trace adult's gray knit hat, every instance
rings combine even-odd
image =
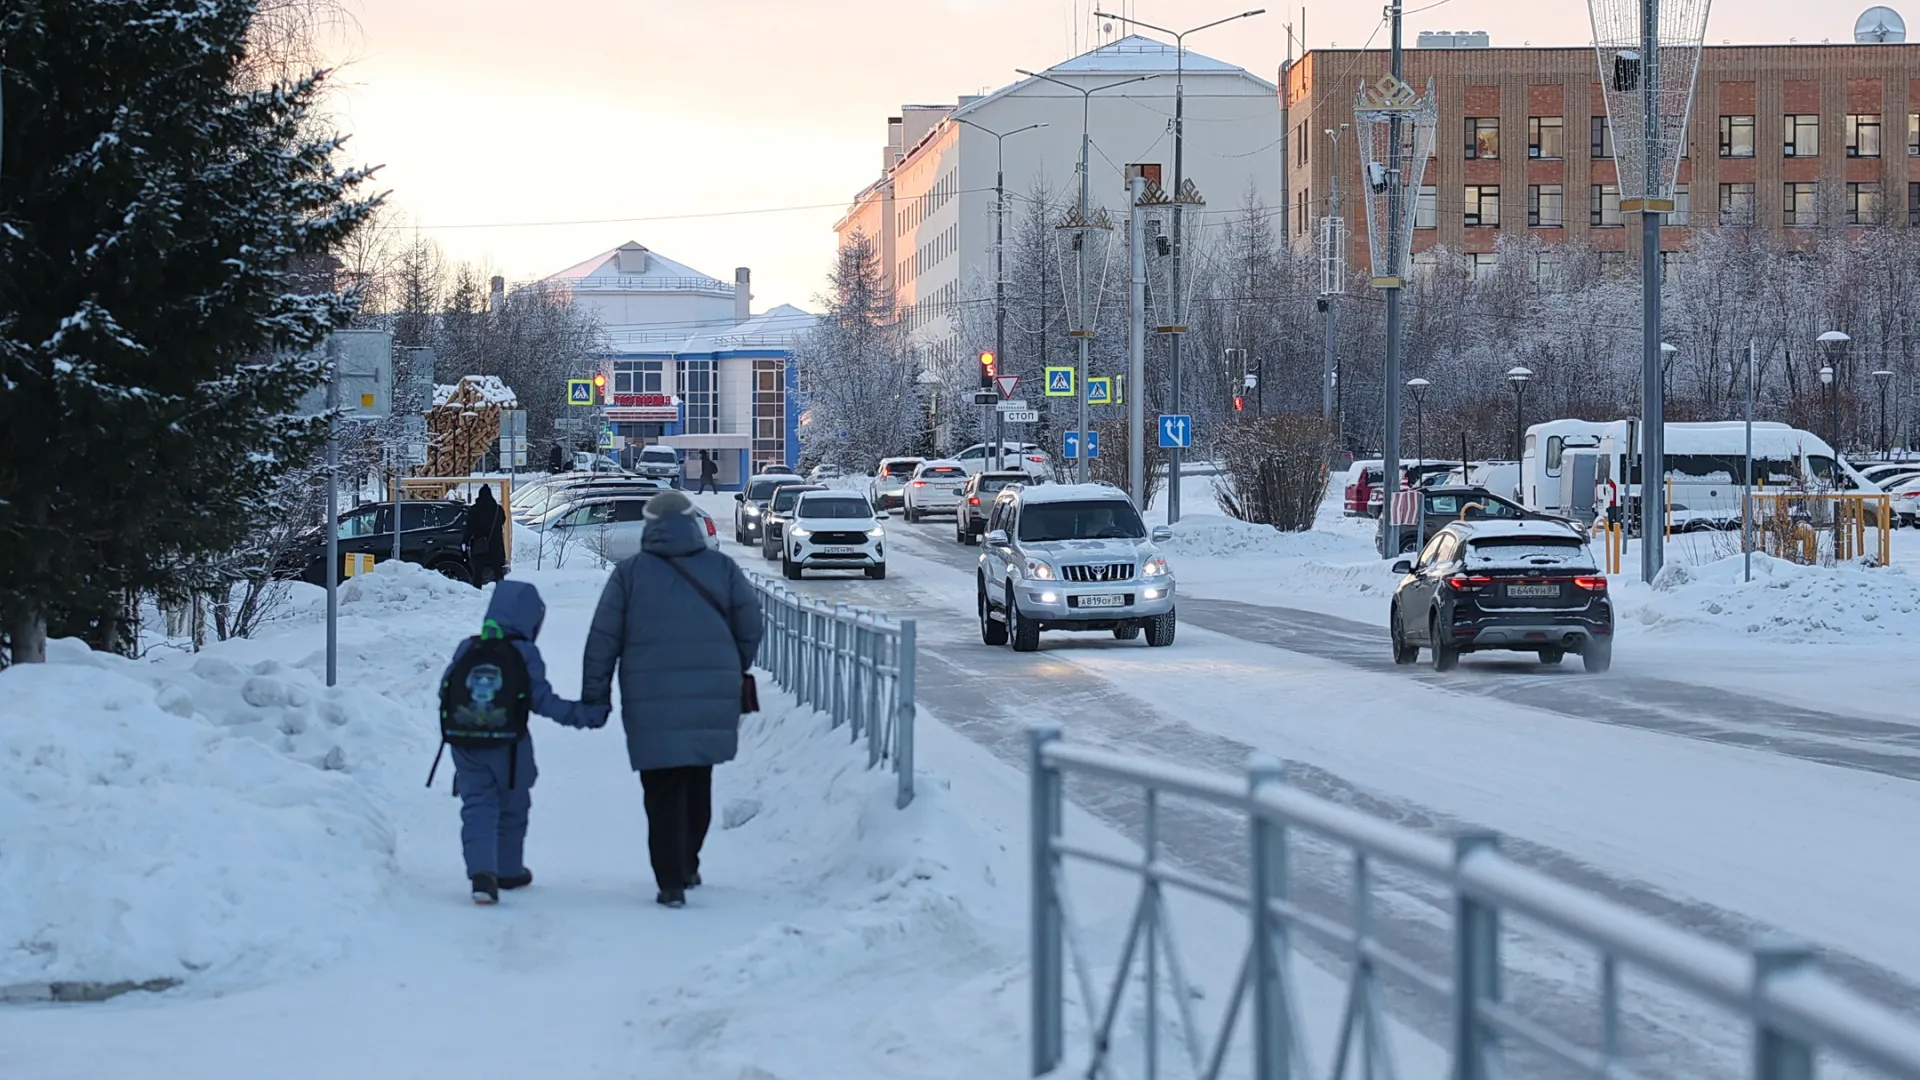
[[[694,508],[689,498],[679,491],[669,490],[653,496],[646,504],[643,517],[650,520],[664,518],[676,515],[690,515]]]

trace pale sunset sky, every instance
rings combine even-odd
[[[338,121],[352,135],[350,159],[384,165],[378,180],[400,212],[457,259],[486,261],[514,281],[544,276],[631,238],[722,280],[740,265],[753,267],[756,311],[784,302],[812,308],[834,248],[831,227],[853,194],[877,177],[886,119],[904,103],[943,103],[1013,82],[1015,66],[1041,70],[1074,54],[1098,43],[1089,0],[348,0],[354,24],[337,36]],[[1583,0],[1452,0],[1406,17],[1407,44],[1422,30],[1486,29],[1496,45],[1584,45],[1591,34]],[[1718,0],[1709,19],[1708,42],[1847,41],[1864,0],[1815,10],[1788,0]],[[1286,26],[1302,29],[1298,3],[1187,39],[1190,49],[1236,63],[1273,82],[1286,50]],[[1306,8],[1304,26],[1309,47],[1360,47],[1374,31],[1382,6],[1374,0],[1322,1]],[[1125,0],[1129,15],[1180,29],[1259,5],[1241,0]]]

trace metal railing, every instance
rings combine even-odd
[[[1385,973],[1437,999],[1450,1019],[1444,1044],[1451,1080],[1494,1080],[1523,1072],[1503,1071],[1503,1043],[1522,1047],[1580,1075],[1610,1079],[1642,1076],[1622,1051],[1621,979],[1628,973],[1655,977],[1752,1025],[1747,1075],[1757,1080],[1812,1080],[1817,1053],[1830,1052],[1887,1077],[1920,1078],[1920,1024],[1845,988],[1817,968],[1809,947],[1770,941],[1745,952],[1694,935],[1520,865],[1500,854],[1498,837],[1481,832],[1442,840],[1290,788],[1278,761],[1256,760],[1240,780],[1062,742],[1058,728],[1043,727],[1030,735],[1032,899],[1032,1075],[1041,1076],[1064,1064],[1068,959],[1086,1010],[1090,1042],[1087,1077],[1110,1075],[1115,1024],[1143,956],[1144,1076],[1158,1077],[1161,998],[1171,996],[1193,1076],[1220,1077],[1249,996],[1252,1069],[1234,1069],[1262,1080],[1396,1076],[1379,979]],[[1592,950],[1599,964],[1597,1049],[1547,1027],[1503,999],[1502,918],[1511,914]],[[1207,1043],[1193,1015],[1195,994],[1173,940],[1165,893],[1168,886],[1231,905],[1248,918],[1249,937],[1215,1037]],[[1099,997],[1085,946],[1073,923],[1063,870],[1068,858],[1123,872],[1140,880],[1140,890],[1115,973]],[[1229,885],[1184,871],[1165,862],[1158,816],[1168,795],[1244,816],[1249,836],[1246,882]],[[1439,888],[1450,902],[1451,971],[1433,972],[1382,944],[1369,923],[1393,889],[1375,887],[1381,866],[1409,871]],[[1138,858],[1117,857],[1063,837],[1064,781],[1069,773],[1131,787],[1144,793],[1143,836]],[[1351,966],[1332,1060],[1322,1072],[1312,1069],[1291,968],[1295,932],[1334,948]],[[1351,925],[1311,912],[1290,894],[1289,846],[1309,837],[1332,843],[1351,866]]]
[[[799,701],[830,716],[833,728],[848,724],[852,741],[866,739],[870,769],[888,760],[897,778],[897,807],[906,807],[913,797],[915,698],[916,621],[911,619],[896,620],[870,609],[803,596],[775,580],[748,573],[761,598],[765,628],[758,664]]]

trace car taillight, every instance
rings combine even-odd
[[[1491,583],[1491,577],[1479,575],[1463,575],[1457,574],[1447,579],[1451,588],[1457,591],[1471,591],[1479,589]]]
[[[1576,588],[1594,592],[1607,592],[1607,580],[1605,576],[1579,576],[1572,579]]]
[[[977,506],[981,505],[981,500],[976,496],[968,498],[970,505]]]
[[[710,536],[717,536],[716,524],[711,518],[705,519],[706,530]]]
[[[1046,459],[1044,456],[1038,456],[1030,455],[1027,459],[1028,461],[1036,463],[1045,463]]]
[[[913,481],[912,486],[917,487],[925,487],[927,482],[919,480]]]

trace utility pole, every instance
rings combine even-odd
[[[1643,448],[1641,496],[1642,580],[1651,584],[1664,564],[1665,512],[1656,510],[1656,501],[1664,503],[1664,359],[1661,347],[1662,326],[1660,244],[1660,211],[1654,208],[1661,192],[1660,117],[1658,93],[1660,78],[1659,0],[1642,0],[1641,80],[1644,150],[1641,156],[1645,173],[1642,212],[1643,338]]]
[[[1324,257],[1327,261],[1321,304],[1323,315],[1323,423],[1329,432],[1333,430],[1335,415],[1337,317],[1335,299],[1344,286],[1345,236],[1340,189],[1340,134],[1350,126],[1342,122],[1338,129],[1330,128],[1325,129],[1332,146],[1331,224],[1326,232],[1330,248]]]
[[[1144,451],[1147,434],[1144,417],[1146,309],[1145,215],[1146,181],[1145,176],[1135,175],[1128,178],[1129,211],[1129,248],[1131,265],[1129,319],[1129,361],[1127,385],[1132,388],[1128,398],[1128,473],[1129,491],[1137,508],[1146,507],[1146,488]]]
[[[328,413],[326,543],[327,556],[326,587],[326,651],[325,674],[327,687],[335,686],[337,678],[337,630],[339,577],[342,569],[338,541],[338,501],[337,478],[339,466],[339,444],[338,433],[340,342],[337,336],[330,334],[325,345],[328,368],[327,401]]]
[[[1397,113],[1390,119],[1388,167],[1388,220],[1392,225],[1386,240],[1392,276],[1385,290],[1386,347],[1383,377],[1383,460],[1382,481],[1385,492],[1382,513],[1386,516],[1384,552],[1387,559],[1397,559],[1400,550],[1399,531],[1392,513],[1400,482],[1399,446],[1401,429],[1400,402],[1401,293],[1403,284],[1399,276],[1404,253],[1400,252],[1403,188],[1398,172],[1405,157],[1402,151],[1404,122]],[[1403,82],[1403,0],[1393,0],[1391,11],[1391,74],[1396,82]]]

